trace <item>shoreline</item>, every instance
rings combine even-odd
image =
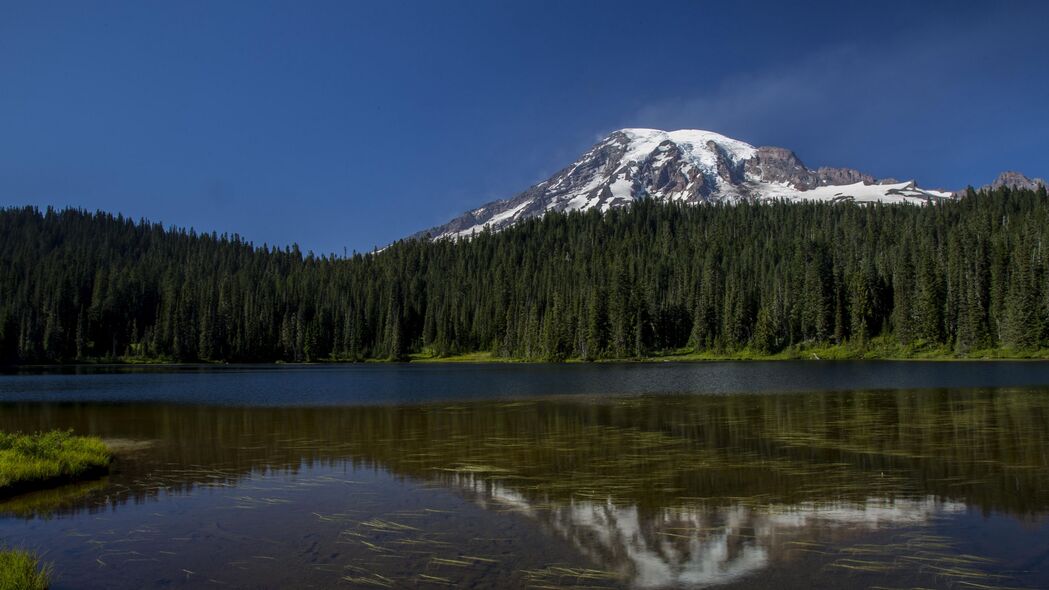
[[[361,365],[374,364],[619,364],[790,361],[796,362],[873,361],[910,362],[1049,361],[1049,349],[1021,352],[1003,349],[989,349],[966,354],[929,350],[916,350],[901,354],[879,354],[873,351],[849,350],[843,347],[783,351],[773,354],[762,354],[746,350],[729,353],[697,352],[681,352],[635,357],[590,359],[570,358],[557,360],[498,357],[489,352],[476,352],[444,356],[434,356],[429,353],[414,353],[404,360],[373,358],[360,360],[320,359],[313,361],[250,361],[238,362],[216,361],[189,361],[122,359],[105,359],[47,364],[28,364],[0,365],[0,371],[94,368],[215,368],[245,366],[257,367]]]
[[[108,445],[98,437],[73,435],[71,431],[57,430],[49,430],[29,433],[0,431],[0,502],[26,494],[99,478],[109,473],[114,457]]]

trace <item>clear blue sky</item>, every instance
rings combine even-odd
[[[0,2],[0,205],[74,206],[112,211],[207,231],[237,232],[256,243],[297,244],[319,252],[365,251],[438,223],[488,200],[510,196],[558,170],[605,133],[621,127],[704,128],[756,144],[792,147],[808,165],[854,166],[879,176],[913,178],[930,187],[959,188],[988,182],[1002,169],[1016,169],[1033,176],[1049,176],[1049,2],[655,2],[570,1],[284,2],[244,1]]]

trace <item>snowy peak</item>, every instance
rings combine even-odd
[[[672,131],[628,127],[614,132],[593,146],[573,163],[550,178],[509,199],[489,203],[415,237],[448,238],[466,237],[485,230],[498,231],[525,219],[539,216],[551,211],[583,211],[594,209],[602,211],[630,204],[639,199],[648,198],[671,202],[696,203],[769,199],[923,203],[936,199],[952,198],[949,192],[923,190],[911,182],[883,181],[851,169],[837,168],[808,169],[792,151],[776,147],[759,147],[709,131],[687,129]]]
[[[628,161],[637,162],[644,161],[654,156],[661,157],[676,147],[692,163],[710,169],[715,168],[722,158],[730,160],[735,165],[753,157],[757,151],[754,146],[713,132],[698,130],[679,130],[670,132],[652,129],[623,129],[612,134],[606,141],[623,142],[629,147],[623,157]]]

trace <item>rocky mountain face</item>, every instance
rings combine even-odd
[[[820,186],[833,185],[845,185],[859,183],[874,184],[878,181],[872,176],[852,169],[823,167],[810,171],[791,150],[775,147],[761,147],[756,149],[754,157],[746,162],[746,169],[753,178],[768,182],[788,184],[800,190],[810,190]]]
[[[601,140],[570,165],[546,180],[509,199],[493,201],[413,237],[434,239],[466,237],[485,230],[498,231],[526,219],[542,215],[549,211],[584,211],[596,208],[601,211],[630,204],[639,199],[648,198],[672,202],[697,203],[769,200],[773,199],[866,202],[924,203],[934,200],[954,198],[952,192],[922,189],[911,182],[879,179],[849,168],[826,168],[810,169],[790,150],[777,147],[758,147],[708,131],[694,130],[665,131],[650,129],[622,129]]]
[[[1004,171],[990,184],[981,188],[986,189],[995,189],[1004,187],[1034,190],[1047,186],[1046,181],[1040,178],[1030,178],[1016,171]]]

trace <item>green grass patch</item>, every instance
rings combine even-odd
[[[1000,347],[961,352],[943,344],[919,341],[905,345],[891,336],[879,336],[861,344],[853,342],[840,344],[808,343],[792,346],[774,353],[767,353],[748,348],[733,350],[709,350],[699,351],[689,348],[661,352],[638,358],[616,359],[600,359],[607,362],[633,361],[646,362],[701,361],[719,361],[734,360],[753,361],[776,360],[811,360],[816,361],[839,360],[915,360],[938,361],[993,360],[1049,360],[1049,349],[1021,350]]]
[[[690,346],[674,350],[652,351],[641,357],[631,356],[621,358],[605,357],[590,359],[571,357],[556,361],[540,357],[532,358],[511,358],[498,356],[490,351],[475,351],[444,355],[429,347],[408,355],[404,360],[414,363],[484,363],[607,362],[635,362],[769,360],[928,360],[951,361],[978,360],[1049,360],[1049,348],[1024,350],[1002,347],[966,350],[962,351],[946,344],[920,341],[902,345],[896,337],[881,335],[862,343],[850,342],[837,344],[808,342],[791,346],[773,353],[759,351],[748,347],[734,350],[712,349],[697,351]],[[189,363],[181,363],[168,358],[155,358],[127,356],[116,359],[92,359],[82,364],[167,365],[194,364],[223,364],[223,362],[196,361]],[[295,363],[275,360],[274,364],[306,364],[383,363],[394,362],[387,358],[348,358],[335,357]]]
[[[428,350],[423,352],[410,355],[409,360],[412,362],[463,363],[477,362],[492,363],[496,363],[523,362],[519,359],[515,359],[495,356],[489,351],[482,351],[444,356],[438,356]]]
[[[840,344],[818,343],[806,343],[792,346],[774,353],[768,353],[748,348],[732,350],[709,350],[697,351],[690,347],[673,350],[653,352],[641,357],[611,358],[599,358],[595,362],[660,362],[795,360],[936,360],[943,361],[966,360],[1028,360],[1049,359],[1049,349],[1023,350],[1000,348],[960,351],[943,344],[919,341],[905,345],[892,336],[878,336],[863,343],[849,342]],[[542,359],[524,359],[499,357],[487,351],[440,356],[429,350],[410,354],[410,362],[441,363],[505,363],[546,362]],[[588,362],[574,357],[562,362]]]
[[[111,452],[103,441],[96,437],[74,436],[71,432],[58,430],[43,433],[25,434],[0,433],[0,498],[96,475],[106,471],[111,459]]]
[[[40,564],[35,556],[25,551],[5,549],[0,551],[0,590],[46,590],[49,585],[49,568]]]

